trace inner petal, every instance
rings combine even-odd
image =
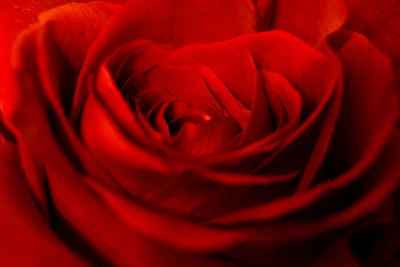
[[[175,100],[177,101],[171,101],[166,109],[164,114],[164,118],[169,128],[169,132],[171,135],[175,135],[178,133],[185,123],[192,123],[197,124],[209,121],[213,117],[218,115],[218,112],[213,109],[209,106],[204,104],[198,103],[190,103],[183,101]]]
[[[223,116],[218,116],[199,124],[191,123],[191,122],[184,124],[179,133],[174,140],[173,147],[179,150],[195,155],[201,156],[211,154],[220,150],[227,146],[240,134],[241,130],[240,126],[234,119]]]
[[[200,156],[213,153],[223,148],[232,143],[241,132],[242,128],[235,118],[227,116],[225,112],[221,112],[221,108],[210,91],[207,84],[201,74],[194,68],[183,66],[172,66],[154,65],[154,66],[133,75],[124,83],[121,90],[126,96],[127,101],[134,106],[133,110],[138,111],[143,114],[155,131],[159,132],[171,138],[166,144],[177,150],[194,155]]]
[[[154,88],[163,88],[171,95],[177,99],[192,102],[197,102],[208,103],[218,107],[218,104],[210,92],[207,85],[201,75],[192,68],[185,66],[170,66],[156,65],[151,68],[133,75],[123,86],[122,91],[129,91],[135,94]]]

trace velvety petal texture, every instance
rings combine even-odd
[[[286,31],[291,33],[313,46],[320,49],[325,41],[325,38],[343,24],[343,20],[346,19],[346,10],[345,6],[341,0],[259,0],[255,0],[258,13],[258,26],[260,31],[264,31],[274,29]]]
[[[346,24],[346,28],[358,32],[366,37],[384,53],[390,57],[398,67],[400,57],[399,43],[400,41],[400,18],[399,20],[400,4],[398,1],[387,0],[379,1],[374,1],[344,0],[344,2],[348,8],[349,12],[349,16]]]
[[[270,0],[203,0],[130,0],[80,3],[48,2],[16,3],[32,14],[31,26],[20,33],[12,48],[4,51],[12,56],[10,65],[5,65],[10,75],[0,96],[0,208],[2,219],[0,223],[0,266],[128,266],[159,267],[192,266],[196,267],[261,266],[385,266],[395,262],[400,240],[395,235],[399,233],[400,133],[396,128],[399,111],[395,83],[397,76],[390,58],[376,47],[374,38],[350,27],[357,7],[363,5],[353,1],[325,0],[308,1]]]
[[[51,224],[43,218],[43,215],[37,206],[28,186],[25,182],[24,174],[20,165],[16,145],[3,143],[0,146],[0,172],[1,170],[0,185],[1,194],[0,201],[0,213],[2,217],[0,225],[1,229],[0,234],[0,250],[1,264],[9,266],[25,266],[28,264],[40,266],[89,266],[88,262],[72,252],[57,235],[51,229]]]
[[[398,91],[399,101],[400,105],[400,23],[400,2],[391,0],[375,1],[370,1],[346,0],[344,1],[349,11],[349,15],[345,27],[350,30],[355,31],[363,35],[379,49],[390,58],[396,75],[396,86]],[[400,114],[399,116],[399,123],[400,121]]]
[[[16,41],[14,49],[22,53],[14,53],[12,64],[14,68],[14,85],[10,88],[23,86],[25,89],[21,91],[6,90],[2,98],[4,111],[4,118],[8,117],[8,112],[22,113],[27,112],[32,114],[35,120],[19,121],[24,129],[22,135],[26,134],[31,137],[35,137],[41,129],[50,129],[44,134],[50,134],[53,129],[58,129],[56,125],[49,124],[47,110],[49,105],[54,107],[54,112],[60,116],[60,123],[67,125],[68,100],[72,97],[78,66],[74,66],[72,57],[68,57],[62,47],[56,45],[56,38],[61,36],[61,32],[57,35],[52,31],[53,27],[60,26],[55,19],[72,14],[74,9],[76,17],[82,10],[77,3],[60,7],[43,16],[43,22],[39,23],[22,33]],[[36,164],[37,158],[30,156],[29,143],[21,142],[21,149],[22,165],[33,169],[32,176],[28,175],[28,180],[32,187],[34,193],[41,203],[45,203],[44,187],[41,167]],[[91,10],[96,17],[98,11],[103,13],[103,17],[112,14],[110,10],[99,4],[87,4],[86,11]],[[95,29],[99,22],[93,19],[93,24],[86,24],[88,32]],[[95,35],[89,35],[86,45],[90,45],[90,38],[94,39]],[[77,51],[85,51],[86,47],[76,47]],[[31,98],[28,104],[23,100]],[[67,35],[67,31],[63,31],[62,36]],[[19,108],[26,105],[27,109]],[[74,29],[69,29],[72,34]],[[81,44],[86,44],[81,40]]]

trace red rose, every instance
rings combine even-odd
[[[38,21],[19,34],[11,51],[6,44],[2,50],[6,58],[11,56],[11,65],[3,64],[4,72],[11,76],[2,83],[3,140],[0,146],[1,195],[0,260],[6,266],[362,266],[382,266],[396,263],[399,244],[400,133],[396,128],[398,105],[392,64],[389,58],[375,47],[374,39],[352,31],[351,14],[354,7],[337,0],[217,1],[132,0],[122,4],[102,2],[76,3],[59,6],[41,13]],[[34,14],[48,7],[36,3],[30,8]],[[7,32],[7,41],[19,32],[18,27]],[[17,7],[29,8],[22,2]]]

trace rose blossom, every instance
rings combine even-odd
[[[115,2],[68,3],[64,1],[2,3],[9,16],[4,16],[2,55],[12,63],[2,63],[1,119],[0,170],[1,191],[0,262],[6,266],[350,266],[388,266],[396,264],[399,247],[399,228],[400,136],[396,126],[398,117],[397,58],[398,46],[396,34],[381,27],[387,23],[400,24],[397,16],[385,18],[364,15],[377,3],[368,0],[364,6],[358,1],[320,0],[313,1],[295,0],[263,1],[229,0],[130,0]],[[396,5],[390,1],[384,1],[380,10]],[[8,21],[18,21],[8,28]]]

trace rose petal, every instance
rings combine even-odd
[[[102,65],[99,70],[99,72],[93,93],[100,101],[101,105],[113,110],[113,116],[115,116],[115,122],[127,132],[132,139],[143,145],[150,147],[155,147],[162,148],[162,142],[166,140],[166,136],[154,131],[144,114],[139,105],[135,105],[133,111],[131,106],[127,102],[127,101],[118,89],[110,72],[106,66]],[[157,104],[161,100],[153,99]],[[168,93],[165,97],[171,97]],[[81,127],[85,126],[81,121]],[[141,94],[150,90],[147,90],[140,93]],[[157,140],[160,142],[153,142],[153,140]],[[162,94],[157,96],[162,98]]]
[[[349,9],[349,17],[346,23],[346,28],[364,35],[373,44],[390,58],[395,71],[396,83],[398,93],[399,105],[400,107],[400,25],[400,1],[384,0],[378,1],[369,0],[365,1],[355,0],[345,0],[343,1]]]
[[[187,155],[181,154],[179,158],[171,154],[167,156],[162,156],[163,151],[147,147],[142,147],[145,143],[133,142],[127,138],[96,98],[91,96],[86,103],[84,112],[82,116],[82,137],[86,145],[96,157],[112,173],[114,178],[134,197],[146,203],[162,207],[169,210],[194,216],[209,217],[227,210],[235,209],[245,196],[250,193],[245,189],[254,183],[260,183],[262,179],[250,179],[250,177],[236,177],[219,173],[208,173],[193,163]],[[282,192],[276,188],[284,187],[282,184],[288,179],[284,177],[267,177],[264,182],[276,184],[273,191]],[[184,137],[189,138],[197,137],[201,140],[209,138],[220,138],[224,141],[223,136],[208,136],[212,133],[222,133],[215,130],[199,136],[184,135],[186,130],[182,129]],[[192,143],[185,149],[198,148],[196,143]],[[216,127],[214,123],[205,127]],[[213,150],[214,146],[203,148]],[[226,194],[232,196],[227,198]],[[165,161],[166,157],[170,160]],[[275,196],[276,193],[269,196]]]
[[[298,192],[307,190],[311,185],[316,184],[317,177],[321,174],[319,172],[327,155],[331,145],[332,139],[336,129],[337,122],[339,117],[342,101],[344,88],[343,87],[343,75],[341,72],[341,66],[338,58],[330,48],[326,47],[324,50],[331,63],[337,71],[337,81],[330,105],[320,130],[318,138],[314,143],[314,147],[306,166],[297,189]]]
[[[316,51],[305,43],[290,34],[280,31],[270,31],[268,32],[244,35],[234,39],[224,42],[218,42],[211,44],[195,44],[187,46],[182,49],[183,52],[192,56],[213,70],[216,74],[226,84],[230,83],[229,79],[238,79],[229,74],[235,74],[240,72],[234,68],[241,68],[241,64],[232,64],[227,68],[226,61],[217,59],[222,57],[227,58],[243,54],[243,61],[254,60],[260,68],[280,74],[298,88],[302,93],[307,95],[316,102],[319,103],[331,88],[329,85],[335,81],[336,75],[331,71],[332,67],[326,57]],[[240,88],[240,93],[248,93],[248,88]],[[255,74],[250,79],[255,81]],[[253,81],[253,86],[249,88],[255,88]],[[245,75],[246,78],[251,76]],[[249,52],[252,57],[249,57]]]
[[[272,134],[276,128],[273,124],[273,120],[268,101],[267,91],[271,89],[265,88],[265,84],[262,80],[261,74],[258,76],[258,82],[253,90],[254,91],[253,102],[251,109],[251,113],[249,123],[245,129],[241,138],[241,142],[247,143],[253,141],[257,140],[261,138],[266,137],[270,134]]]
[[[131,140],[137,140],[137,144],[143,145],[149,143],[148,137],[143,136],[139,140],[141,130],[149,125],[145,125],[141,128],[138,128],[134,114],[140,114],[139,112],[133,113],[122,96],[118,91],[115,84],[112,79],[111,75],[104,66],[100,70],[99,80],[94,99],[97,99],[98,103],[96,108],[99,107],[101,112],[106,111],[107,116],[101,119],[103,120],[112,122],[113,124],[117,124],[121,131]],[[290,172],[286,175],[280,176],[265,176],[268,178],[258,177],[253,177],[250,181],[247,175],[236,175],[233,173],[210,172],[207,167],[202,170],[199,169],[200,166],[195,165],[196,170],[192,173],[208,173],[205,177],[222,184],[233,185],[269,184],[278,181],[284,181],[289,177],[293,177],[297,175],[297,172]],[[176,168],[188,167],[193,168],[193,162],[187,161],[187,157],[183,158],[181,153],[174,153],[174,150],[168,150],[163,152],[162,141],[154,142],[150,140],[152,145],[148,151],[155,149],[162,155],[168,156],[171,161],[176,158],[179,164],[174,167]],[[97,145],[101,145],[105,142],[100,141],[95,144]],[[129,156],[124,159],[131,159]],[[90,125],[85,123],[84,125]],[[109,155],[107,152],[105,155]],[[114,146],[109,146],[110,148]]]
[[[240,1],[238,0],[227,0],[215,2],[211,0],[199,1],[191,0],[185,1],[133,0],[127,2],[124,8],[110,23],[105,29],[97,41],[87,59],[78,83],[78,93],[74,100],[74,107],[81,111],[83,102],[88,93],[85,88],[84,82],[88,76],[110,52],[120,45],[132,40],[146,39],[175,46],[180,46],[191,43],[208,42],[230,39],[243,34],[255,31],[255,17],[254,10],[251,0]],[[76,119],[79,114],[74,114],[72,118]]]
[[[226,146],[237,137],[241,130],[239,125],[233,119],[220,116],[221,117],[215,117],[208,121],[200,124],[186,123],[180,131],[174,144],[177,149],[184,151],[190,154],[194,154],[200,156],[217,152]]]
[[[39,210],[28,186],[25,182],[24,174],[21,169],[19,162],[16,146],[12,144],[0,144],[0,170],[1,174],[0,183],[0,212],[2,215],[0,222],[0,237],[1,263],[8,266],[26,266],[30,265],[43,266],[89,266],[86,262],[70,250],[51,230],[49,224]]]
[[[11,56],[11,52],[12,44],[19,32],[37,22],[39,14],[44,11],[55,8],[61,5],[79,2],[88,2],[91,0],[81,0],[77,1],[67,0],[48,0],[44,1],[28,0],[14,0],[12,1],[2,1],[0,4],[0,31],[2,38],[0,44],[0,53],[2,60],[2,67],[7,68],[9,67],[7,65]],[[108,1],[111,2],[118,2],[116,1]]]
[[[150,150],[143,149],[141,144],[132,142],[124,136],[118,128],[118,124],[105,115],[104,109],[96,98],[95,96],[90,96],[86,103],[84,112],[82,115],[81,135],[84,142],[97,157],[102,157],[107,156],[108,160],[112,160],[120,164],[124,164],[124,162],[130,162],[129,158],[130,155],[135,156],[136,166],[141,166],[141,168],[163,172],[165,163],[156,158],[152,155]]]
[[[285,139],[289,133],[293,132],[299,124],[302,111],[302,99],[298,91],[280,74],[267,71],[262,71],[265,81],[265,86],[269,86],[268,95],[268,101],[272,108],[272,113],[280,113],[273,116],[279,117],[282,116],[288,116],[289,122],[285,125],[281,125],[281,121],[279,122],[278,127],[279,131],[251,144],[249,144],[243,147],[236,147],[208,157],[202,161],[202,162],[213,169],[223,171],[221,170],[232,171],[233,166],[237,166],[235,170],[244,173],[248,172],[263,156],[267,155],[279,147]]]
[[[49,178],[49,186],[53,203],[58,215],[57,215],[62,224],[69,225],[69,228],[63,227],[66,236],[75,235],[81,238],[70,240],[72,246],[77,248],[82,246],[82,239],[90,249],[89,251],[81,251],[86,258],[91,258],[95,266],[103,265],[110,266],[133,266],[166,267],[178,266],[182,264],[185,266],[209,266],[222,267],[226,263],[216,258],[200,255],[187,254],[181,253],[176,250],[161,245],[148,238],[119,220],[96,194],[85,183],[85,177],[73,170],[71,165],[66,162],[62,155],[58,153],[54,153],[52,158],[47,159],[46,164],[46,172]],[[100,261],[93,256],[100,255],[104,261]]]
[[[128,44],[133,50],[128,54],[133,58],[126,63],[131,71],[131,77],[127,83],[132,83],[132,88],[144,86],[144,89],[148,87],[159,87],[167,86],[173,95],[188,101],[194,102],[198,101],[211,106],[221,114],[229,115],[240,123],[241,127],[245,126],[247,122],[248,111],[244,108],[242,103],[235,98],[230,91],[214,72],[201,62],[187,55],[181,50],[171,50],[171,48],[157,45],[139,40]],[[192,79],[181,79],[183,75]],[[198,82],[192,83],[193,78]],[[121,75],[122,70],[117,71]],[[136,78],[141,82],[135,82]],[[109,59],[114,62],[113,57]],[[119,79],[115,80],[118,84]]]
[[[50,151],[62,149],[80,169],[89,169],[110,182],[108,175],[89,155],[80,142],[65,115],[66,108],[61,99],[65,97],[64,93],[70,93],[70,84],[68,62],[56,47],[52,46],[54,37],[48,29],[49,23],[44,25],[37,24],[20,35],[15,44],[13,62],[14,67],[13,86],[14,90],[8,90],[4,103],[4,119],[6,124],[16,135],[16,139],[20,145],[23,168],[28,169],[27,178],[37,199],[45,207],[46,205],[43,180],[43,167],[41,161],[44,157],[51,155]],[[63,7],[58,15],[55,10],[52,14],[62,16],[64,11],[71,11]],[[49,146],[48,154],[43,154],[43,148]],[[91,4],[92,8],[96,8],[96,4]],[[51,116],[55,116],[58,120],[53,120]],[[84,24],[90,28],[90,23]],[[57,132],[56,139],[53,131]],[[55,19],[51,15],[49,19]],[[63,80],[67,81],[64,85]],[[112,182],[108,185],[112,186]]]
[[[291,197],[240,211],[211,220],[210,222],[227,225],[263,220],[271,220],[278,217],[285,217],[289,212],[293,214],[288,218],[308,221],[307,225],[311,227],[311,221],[306,218],[323,217],[322,221],[313,221],[322,227],[323,223],[327,227],[335,225],[343,225],[362,218],[367,215],[376,212],[391,196],[395,192],[400,183],[399,167],[397,163],[400,157],[400,150],[397,149],[400,145],[400,132],[398,131],[389,139],[389,143],[379,159],[371,168],[368,173],[365,173],[365,160],[359,163],[347,172],[333,180],[322,184],[314,188]],[[344,203],[338,202],[348,190],[351,185],[353,189],[351,193],[351,199]],[[334,206],[333,210],[329,204]],[[297,216],[292,216],[298,212]]]
[[[349,29],[357,32],[363,35],[384,53],[389,57],[394,59],[397,63],[400,59],[400,54],[399,50],[400,42],[400,20],[399,16],[400,6],[400,1],[384,0],[379,1],[369,0],[343,0],[349,11],[349,16],[345,26]]]
[[[47,42],[51,42],[50,45],[60,52],[75,68],[79,68],[82,64],[88,49],[108,21],[111,16],[119,7],[119,5],[113,5],[102,2],[95,2],[84,4],[77,3],[69,4],[40,13],[39,18],[39,24],[46,25]]]
[[[183,52],[188,54],[202,62],[212,70],[220,70],[216,73],[226,85],[230,79],[237,80],[238,77],[230,78],[231,69],[241,67],[233,64],[226,68],[221,67],[223,62],[214,59],[221,57],[237,57],[238,53],[247,59],[252,59],[245,53],[250,53],[260,68],[280,74],[295,86],[306,101],[308,108],[314,108],[318,102],[318,107],[287,144],[280,149],[285,150],[287,153],[276,152],[273,157],[279,156],[288,158],[278,160],[281,164],[272,163],[268,166],[276,166],[275,171],[284,170],[298,171],[308,157],[307,153],[311,148],[319,129],[337,91],[335,87],[337,76],[337,69],[330,63],[328,59],[300,40],[286,33],[279,31],[271,31],[262,33],[245,35],[228,41],[210,44],[202,44],[190,45],[183,48]],[[264,154],[259,147],[259,152],[249,149],[249,153],[260,153],[247,164],[238,164],[228,161],[230,166],[246,167],[252,171],[259,165],[257,169],[261,173],[270,173],[262,168],[272,159],[267,157],[271,152],[268,142]],[[245,158],[248,153],[238,152],[238,157]],[[243,95],[248,92],[249,88],[240,88]],[[229,153],[229,159],[234,159],[235,154]],[[223,98],[228,93],[221,93]],[[288,163],[294,165],[288,167]]]
[[[396,90],[392,87],[393,75],[389,60],[374,47],[363,37],[355,33],[350,34],[350,38],[338,52],[342,61],[344,72],[344,89],[343,104],[341,110],[341,114],[331,148],[329,162],[334,165],[330,167],[337,173],[347,169],[363,160],[368,160],[371,164],[378,157],[388,141],[395,128],[395,124],[397,119],[398,109],[396,99]]]
[[[150,110],[147,116],[149,121],[153,126],[156,130],[166,135],[169,135],[169,128],[167,123],[166,123],[164,115],[165,111],[169,104],[169,102],[164,102],[166,103],[163,103],[158,106],[153,106],[156,107],[156,110]]]
[[[203,225],[168,217],[142,208],[138,204],[116,194],[97,183],[90,182],[91,187],[101,195],[116,214],[130,226],[148,236],[181,250],[201,252],[218,250],[230,247],[234,244],[241,244],[249,242],[267,242],[271,245],[285,244],[289,242],[299,241],[313,237],[327,238],[329,232],[336,236],[335,231],[339,229],[345,229],[354,225],[358,225],[365,216],[372,214],[379,209],[396,189],[400,182],[399,171],[397,163],[399,156],[400,136],[395,136],[381,159],[367,175],[366,179],[374,179],[377,185],[371,187],[369,191],[359,199],[351,203],[344,209],[315,220],[304,220],[304,215],[293,221],[272,221],[264,227],[255,225],[232,227],[232,222],[226,222],[230,227],[226,229],[222,228],[215,229],[211,226]],[[347,182],[353,182],[351,176],[357,176],[357,172],[351,172],[339,180],[313,190],[314,196],[310,196],[310,192],[299,196],[292,197],[286,205],[282,204],[281,208],[286,209],[294,204],[299,204],[300,198],[309,197],[315,201],[321,200],[321,203],[327,203],[318,198],[326,195],[327,190],[338,189],[343,189]],[[267,213],[271,214],[270,209],[266,209],[262,212],[257,212],[259,219]],[[298,243],[299,248],[309,249],[310,243]],[[174,229],[175,234],[163,231],[160,229]],[[378,174],[382,174],[382,170],[386,170],[379,180],[375,179]],[[182,239],[171,238],[179,232]],[[239,250],[247,251],[243,245]],[[198,242],[200,236],[204,242]],[[265,256],[266,247],[263,246]],[[304,208],[304,203],[299,205]],[[139,221],[136,216],[141,217]],[[203,238],[209,236],[208,240]],[[213,239],[215,242],[208,241]]]
[[[172,96],[163,88],[154,88],[152,89],[146,90],[139,93],[135,95],[133,94],[129,94],[129,92],[126,96],[127,103],[128,101],[131,105],[133,104],[139,107],[139,110],[144,113],[144,114],[148,112],[156,105],[161,102],[168,101],[177,100]],[[118,90],[117,88],[114,89]]]
[[[340,266],[353,267],[360,267],[362,266],[357,260],[354,256],[345,238],[341,238],[333,243],[321,256],[310,265],[310,267],[317,267],[321,266],[332,267]]]
[[[390,263],[395,262],[400,243],[399,234],[400,233],[399,222],[398,207],[395,205],[391,205],[392,209],[391,213],[395,213],[394,214],[389,222],[387,220],[382,222],[382,214],[377,215],[376,222],[361,229],[353,234],[350,241],[356,257],[364,264],[368,263],[372,266],[383,266],[387,265],[391,266]],[[388,207],[384,206],[382,210]],[[393,198],[397,198],[395,194]]]
[[[2,58],[2,62],[0,68],[2,75],[2,89],[0,93],[0,101],[7,96],[7,94],[13,91],[12,89],[13,85],[11,79],[11,67],[9,64],[11,57],[12,45],[18,33],[36,23],[38,19],[38,15],[42,12],[49,9],[54,9],[46,13],[47,18],[41,15],[42,20],[54,19],[54,15],[62,18],[68,8],[62,7],[56,7],[60,5],[71,3],[73,1],[63,0],[40,1],[26,0],[16,0],[14,1],[2,1],[0,4],[0,35],[2,38],[0,44],[0,57]],[[69,41],[70,36],[66,33],[69,31],[65,29],[61,30],[55,26],[55,29],[63,33],[58,35],[68,38],[62,41]],[[71,16],[67,19],[70,27],[78,16]],[[110,5],[105,2],[100,2],[103,6],[108,5],[107,9],[114,9],[114,5]],[[82,30],[88,29],[85,27],[80,27],[76,25],[73,28],[78,28]],[[85,9],[86,4],[79,5],[83,9]],[[99,6],[99,4],[89,4],[89,6]],[[75,14],[82,14],[78,10]],[[63,12],[53,11],[59,9]],[[79,48],[83,47],[79,42]],[[86,21],[91,21],[86,19],[85,24],[88,25]],[[90,9],[87,9],[88,13],[90,13]],[[84,35],[80,36],[81,40]],[[3,102],[8,102],[8,99]],[[77,3],[73,5],[78,6]],[[102,20],[98,18],[97,21]],[[62,44],[69,44],[67,42]],[[89,33],[87,30],[85,33]]]
[[[269,29],[282,30],[293,34],[318,49],[321,49],[327,36],[342,26],[345,21],[347,15],[345,5],[339,0],[290,0],[268,1],[263,0],[259,2],[273,2],[268,4],[268,8],[264,8],[266,4],[259,5],[256,7],[262,7],[267,17],[271,13],[272,18],[266,20],[261,18],[258,25],[261,32]]]
[[[272,0],[253,0],[257,15],[257,24],[260,32],[261,31],[265,31],[270,30],[273,25],[272,24],[274,17],[274,13],[275,11],[273,7],[274,7],[276,1]]]
[[[285,175],[254,177],[247,175],[237,175],[230,173],[213,172],[199,165],[185,154],[179,153],[162,148],[162,141],[156,142],[140,135],[140,129],[135,130],[133,126],[137,123],[122,97],[114,87],[104,88],[109,83],[103,82],[97,89],[98,95],[92,95],[87,101],[82,119],[82,136],[87,146],[132,196],[152,205],[161,206],[179,213],[184,213],[193,216],[210,217],[211,215],[238,208],[246,196],[251,196],[250,203],[263,201],[281,195],[283,190],[287,195],[288,188],[293,188],[293,178],[298,174],[289,172]],[[249,186],[258,184],[265,186],[270,185],[269,189],[256,188],[257,194],[253,190],[247,191]],[[290,185],[285,184],[289,180]]]
[[[254,91],[256,87],[258,77],[257,74],[257,68],[253,59],[253,54],[245,49],[239,49],[236,45],[230,45],[235,41],[227,41],[227,43],[218,43],[206,45],[198,45],[188,46],[183,48],[184,51],[189,51],[190,55],[192,56],[210,68],[220,80],[222,80],[231,93],[246,109],[250,110],[253,101]]]
[[[295,127],[297,127],[300,121],[300,117],[302,113],[303,101],[298,91],[294,88],[291,85],[283,76],[277,73],[265,71],[261,71],[266,83],[270,90],[268,90],[270,102],[276,117],[279,117],[280,119],[278,123],[278,129],[285,126],[284,123],[285,118],[289,121],[288,124],[290,124],[293,131]],[[277,107],[274,105],[278,105],[273,99],[277,101],[281,102],[281,106]]]
[[[130,90],[126,87],[130,87],[133,90],[142,91],[154,88],[164,88],[166,91],[177,99],[189,102],[200,102],[208,104],[214,104],[215,102],[204,80],[195,69],[191,68],[192,67],[180,66],[156,65],[148,70],[134,75],[124,86],[123,90]]]

